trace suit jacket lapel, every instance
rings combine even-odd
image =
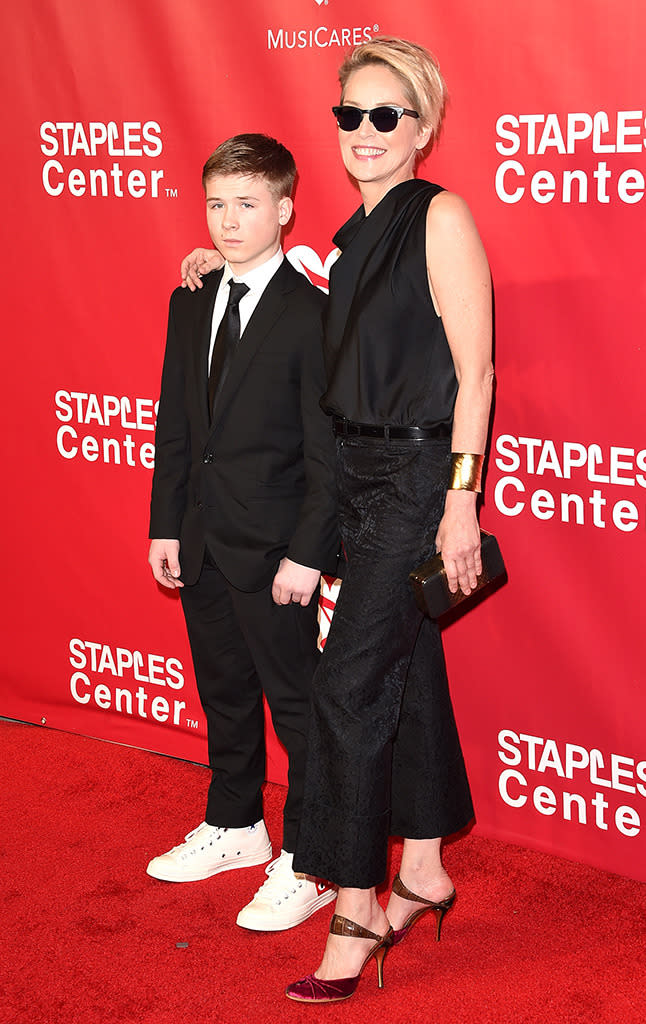
[[[285,309],[287,304],[285,292],[289,290],[289,271],[285,268],[290,266],[286,258],[265,289],[243,333],[230,366],[229,372],[216,404],[215,414],[212,424],[212,429],[216,428],[228,406],[239,390],[251,362]]]
[[[210,429],[210,413],[208,405],[208,358],[212,327],[213,310],[222,274],[221,270],[208,275],[204,279],[203,289],[200,297],[202,301],[201,308],[197,314],[194,377],[198,407],[206,430]]]

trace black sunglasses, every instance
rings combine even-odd
[[[338,127],[345,132],[349,132],[357,130],[366,114],[376,130],[381,133],[388,133],[394,131],[403,115],[419,118],[419,114],[416,111],[393,105],[386,105],[368,109],[363,109],[352,106],[332,106],[332,111],[337,121]]]

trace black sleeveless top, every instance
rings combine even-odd
[[[328,388],[320,403],[325,411],[360,423],[431,427],[441,424],[451,427],[457,388],[454,366],[441,318],[436,314],[429,290],[425,254],[426,220],[428,205],[442,187],[415,178],[393,187],[368,216],[361,207],[333,238],[343,252],[330,271],[330,296],[325,317],[325,354]]]

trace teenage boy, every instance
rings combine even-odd
[[[180,287],[172,293],[156,435],[156,464],[152,486],[149,559],[155,579],[167,588],[180,590],[200,699],[206,716],[211,778],[204,821],[179,845],[148,863],[148,874],[167,881],[190,881],[269,860],[273,852],[263,819],[261,788],[265,771],[263,693],[267,699],[276,732],[289,754],[288,791],[284,807],[282,852],[266,869],[267,880],[237,918],[238,925],[255,930],[280,930],[296,926],[335,897],[333,888],[293,874],[292,859],[301,806],[310,682],[317,663],[317,596],[321,570],[334,574],[339,541],[335,522],[332,433],[318,400],[324,389],[321,315],[325,297],[288,263],[281,249],[281,229],[291,220],[295,163],[287,148],[265,135],[245,134],[223,142],[202,169],[211,240],[226,260],[222,269],[207,276],[196,295]]]

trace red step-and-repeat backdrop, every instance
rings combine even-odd
[[[495,289],[498,388],[482,524],[499,535],[509,569],[509,583],[445,631],[451,680],[482,833],[548,850],[646,880],[646,775],[643,592],[646,513],[646,438],[644,434],[644,271],[646,96],[643,50],[646,8],[635,0],[559,0],[391,4],[385,0],[120,0],[98,5],[72,0],[27,0],[2,10],[4,331],[2,387],[4,634],[0,715],[205,761],[205,733],[178,601],[155,586],[146,563],[148,503],[168,295],[177,282],[180,256],[207,241],[200,180],[201,164],[223,138],[244,130],[274,133],[293,150],[299,167],[295,218],[284,241],[291,259],[323,287],[333,255],[332,234],[359,203],[339,161],[331,106],[338,98],[336,70],[345,50],[381,32],[423,42],[438,54],[452,94],[445,134],[421,172],[467,197],[489,252]],[[271,740],[269,777],[283,779],[284,755]]]

